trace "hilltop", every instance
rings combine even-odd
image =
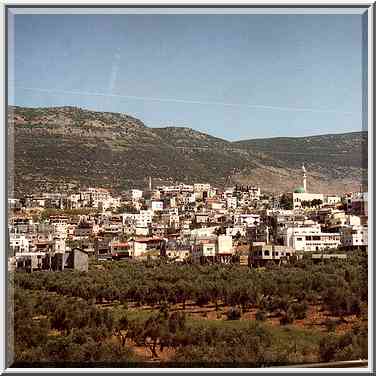
[[[53,191],[59,188],[69,189],[75,185],[87,185],[109,187],[119,191],[131,187],[145,187],[149,176],[153,178],[153,184],[180,182],[199,182],[206,181],[222,186],[239,182],[259,185],[266,190],[279,192],[290,190],[300,183],[300,168],[303,161],[308,169],[308,184],[311,190],[319,189],[324,192],[344,191],[358,188],[360,183],[367,179],[367,132],[362,132],[294,138],[278,138],[247,140],[232,142],[187,128],[172,127],[158,128],[148,127],[140,120],[127,114],[91,111],[73,107],[29,108],[10,106],[8,116],[9,125],[8,129],[10,165],[9,172],[10,193],[13,189],[17,195],[39,191]]]

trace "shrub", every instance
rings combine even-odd
[[[280,325],[285,325],[292,324],[293,322],[293,318],[287,314],[284,314],[280,320]]]
[[[256,313],[256,320],[261,321],[265,321],[266,319],[266,312],[262,310],[258,310]]]
[[[292,324],[295,318],[296,318],[294,313],[291,307],[290,307],[285,314],[283,314],[282,318],[280,320],[280,324],[283,325]]]
[[[336,326],[337,326],[337,322],[338,321],[329,319],[324,322],[326,323],[324,323],[328,332],[335,332]]]
[[[325,362],[327,362],[333,359],[335,353],[338,349],[338,340],[335,334],[331,333],[330,334],[326,336],[320,341],[319,346],[319,351],[320,359]]]
[[[308,308],[308,304],[304,301],[300,303],[293,303],[291,307],[291,309],[295,318],[298,319],[304,319],[306,316],[306,312]]]
[[[355,327],[352,331],[340,336],[335,335],[334,333],[330,333],[319,342],[319,349],[320,359],[327,362],[333,360],[337,361],[348,360],[353,360],[361,358],[366,359],[368,356],[368,348],[367,331],[365,328]]]
[[[239,320],[241,316],[241,313],[239,308],[237,307],[230,307],[228,311],[227,312],[227,319],[230,320]]]

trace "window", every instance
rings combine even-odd
[[[302,239],[303,238],[299,237],[298,236],[297,241],[302,241]]]
[[[315,241],[320,240],[320,236],[312,236],[312,240],[317,240]]]
[[[306,240],[312,240],[312,237],[310,236],[306,236]]]
[[[265,256],[270,256],[270,251],[269,250],[265,250],[264,252]]]

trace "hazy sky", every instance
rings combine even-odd
[[[325,133],[334,133],[361,130],[362,74],[362,30],[361,15],[154,15],[16,15],[14,28],[15,38],[9,47],[14,49],[14,62],[10,61],[10,91],[11,104],[34,107],[72,105],[100,111],[124,112],[139,118],[148,126],[187,126],[228,140],[281,136],[300,136]]]

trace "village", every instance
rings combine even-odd
[[[89,260],[144,260],[150,258],[164,258],[167,262],[184,263],[234,263],[251,266],[262,266],[271,262],[280,264],[307,254],[317,261],[329,258],[346,258],[347,252],[355,249],[368,250],[368,209],[367,192],[354,192],[343,195],[326,195],[308,191],[306,169],[302,165],[302,186],[278,197],[265,195],[258,186],[236,186],[220,190],[206,183],[189,185],[160,186],[152,187],[151,177],[147,190],[132,189],[115,198],[108,189],[88,188],[72,194],[56,193],[44,193],[17,199],[9,199],[10,214],[9,221],[9,251],[8,266],[9,270],[33,271],[38,270],[62,270],[67,267],[87,272]],[[38,212],[47,214],[35,216]]]

